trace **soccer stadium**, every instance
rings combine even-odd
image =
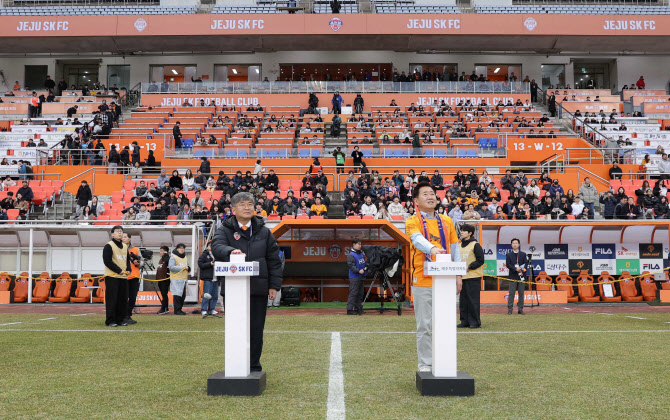
[[[659,0],[0,0],[0,366],[0,418],[248,418],[291,419],[444,418],[667,419],[669,414],[670,273],[670,1]]]

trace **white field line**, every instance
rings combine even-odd
[[[123,327],[118,328],[96,329],[22,329],[18,328],[0,329],[0,332],[73,332],[77,333],[90,332],[115,333],[146,333],[169,334],[201,334],[224,333],[224,329],[218,330],[186,330],[182,331],[178,330],[139,330],[127,329]],[[598,333],[608,334],[609,333],[670,333],[670,329],[662,329],[658,330],[573,330],[525,331],[475,331],[457,332],[459,334],[575,334]],[[391,331],[384,332],[380,331],[341,331],[340,334],[386,334],[390,335],[399,334],[415,334],[415,332]],[[326,331],[265,331],[266,334],[332,334],[332,332]],[[6,325],[19,324],[17,323],[10,323],[6,324],[0,324],[0,326]]]
[[[39,319],[38,321],[53,320],[58,319],[54,317],[49,318]]]
[[[0,324],[0,326],[4,326],[11,325],[21,324],[23,322],[9,322],[11,323],[6,323]]]
[[[342,364],[341,343],[341,337],[340,332],[333,332],[331,335],[331,348],[329,374],[329,386],[327,406],[327,420],[344,420],[346,417],[344,393],[344,385]]]
[[[646,318],[639,317],[629,316],[625,316],[628,318],[641,320],[645,320]]]

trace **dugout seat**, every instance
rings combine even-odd
[[[49,297],[49,302],[56,303],[60,303],[69,302],[72,286],[72,280],[68,272],[64,272],[55,280],[56,284],[52,297]]]
[[[91,293],[92,289],[88,289],[84,287],[95,285],[90,273],[85,273],[76,283],[75,296],[71,297],[70,301],[74,303],[85,303],[90,301]]]
[[[106,289],[105,280],[104,278],[100,278],[98,281],[98,286],[99,284],[100,288],[96,289],[96,293],[92,300],[94,304],[95,303],[104,303],[105,299],[105,293]]]
[[[557,290],[563,291],[567,291],[567,298],[568,302],[578,302],[578,297],[574,293],[573,282],[573,278],[566,273],[565,271],[561,271],[556,278],[556,286]]]
[[[14,286],[13,290],[14,294],[14,298],[13,302],[16,303],[26,302],[28,295],[28,272],[24,272],[14,280]]]
[[[665,272],[666,280],[666,281],[661,282],[661,289],[664,290],[670,290],[670,272],[668,271]]]
[[[646,271],[643,272],[643,276],[640,280],[640,287],[642,292],[643,300],[648,301],[656,300],[657,296],[657,287],[656,282],[652,275]]]
[[[577,279],[577,283],[578,293],[580,301],[585,302],[600,302],[600,297],[595,295],[595,290],[593,285],[594,281],[593,277],[585,270],[581,270],[580,274]]]
[[[611,302],[621,302],[621,296],[617,296],[617,293],[613,277],[607,271],[603,271],[598,278],[598,283],[609,283],[612,289],[613,297],[606,297],[604,292],[604,288],[605,284],[599,284],[599,288],[600,294],[602,301]]]
[[[9,291],[10,289],[11,279],[8,274],[3,272],[4,273],[0,273],[0,291]]]
[[[537,284],[535,285],[537,291],[551,291],[552,289],[552,278],[548,276],[546,272],[542,271],[536,276],[535,281]]]
[[[621,275],[619,284],[623,301],[643,301],[643,296],[638,295],[635,279],[632,278],[629,272],[623,271]],[[650,280],[653,282],[653,279]]]
[[[44,272],[35,280],[35,285],[32,292],[33,293],[32,302],[36,303],[45,302],[48,300],[50,292],[52,279],[50,277],[48,273]]]

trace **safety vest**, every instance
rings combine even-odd
[[[113,262],[123,271],[125,271],[127,266],[127,259],[128,247],[124,243],[120,249],[113,241],[107,242],[111,247],[113,254]],[[111,270],[105,265],[105,269],[104,273],[106,277],[112,277],[126,279],[126,277]]]
[[[34,96],[32,97],[31,98],[31,105],[34,107],[38,107],[39,105],[39,98]]]
[[[172,258],[176,259],[175,260],[175,265],[183,268],[187,268],[188,266],[188,262],[186,257],[183,258],[176,255],[177,254],[172,254]],[[172,278],[174,280],[188,280],[188,274],[189,274],[187,270],[183,270],[178,273],[172,273],[174,274]]]
[[[312,165],[312,170],[311,175],[315,177],[322,168],[322,166],[320,165]]]
[[[345,158],[343,154],[339,153],[336,156],[336,163],[339,164],[344,164],[345,162]]]
[[[131,271],[128,277],[128,279],[140,278],[140,268],[132,263],[131,264]],[[140,254],[139,250],[137,247],[133,247],[129,249],[129,252],[134,254],[138,256],[139,258]]]
[[[474,248],[477,241],[471,241],[466,247],[461,246],[460,250],[461,254],[461,261],[466,263],[469,268],[470,264],[476,261],[476,259],[474,252]],[[462,276],[462,280],[463,279],[479,278],[483,276],[483,265],[476,269],[467,271],[466,275]]]

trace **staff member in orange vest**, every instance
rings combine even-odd
[[[124,320],[125,323],[130,324],[135,324],[138,322],[132,319],[132,314],[136,304],[136,301],[139,290],[140,274],[140,267],[142,263],[142,258],[138,248],[132,246],[131,241],[132,237],[130,233],[124,232],[123,235],[123,242],[128,248],[131,270],[128,276],[128,298],[127,315]]]
[[[38,112],[40,103],[40,100],[38,96],[37,97],[37,92],[33,91],[32,93],[32,97],[30,98],[29,109],[29,116],[30,118],[34,118],[38,116]]]
[[[309,172],[313,183],[319,174],[319,170],[322,170],[322,167],[318,158],[314,158],[313,164],[311,166],[310,164]]]
[[[452,219],[446,215],[437,213],[435,209],[439,203],[434,187],[428,182],[419,182],[412,193],[413,202],[419,210],[406,220],[406,233],[410,238],[410,260],[412,284],[412,291],[417,329],[417,344],[418,368],[420,372],[431,372],[432,365],[432,276],[424,276],[424,262],[433,260],[433,255],[446,253],[451,255],[453,261],[461,261],[458,236]],[[457,293],[460,293],[462,286],[461,276],[457,276]]]

